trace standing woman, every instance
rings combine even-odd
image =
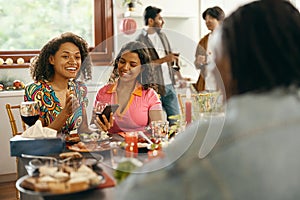
[[[31,75],[34,81],[35,82],[26,86],[24,98],[25,101],[37,101],[40,107],[40,119],[43,125],[56,130],[64,134],[77,129],[78,132],[90,132],[87,121],[86,106],[88,102],[86,85],[77,79],[81,76],[82,79],[87,80],[91,79],[91,61],[88,52],[88,44],[84,39],[72,33],[68,32],[52,39],[43,47],[40,53],[33,62],[30,68]]]
[[[197,91],[202,91],[206,89],[216,89],[214,82],[215,84],[215,82],[212,76],[211,71],[213,69],[207,69],[209,63],[210,64],[212,60],[212,51],[210,43],[211,37],[214,31],[223,21],[225,17],[225,13],[224,12],[220,7],[216,6],[207,9],[203,12],[202,17],[205,21],[207,28],[212,32],[210,32],[203,37],[199,42],[196,50],[194,63],[196,67],[196,68],[201,70],[197,82],[194,86]]]
[[[114,62],[114,68],[111,76],[110,83],[102,87],[98,92],[95,101],[95,105],[97,101],[110,104],[119,104],[119,107],[114,115],[114,120],[111,113],[110,119],[105,118],[103,123],[97,118],[93,117],[93,122],[100,128],[105,131],[109,130],[110,133],[126,132],[131,131],[143,131],[148,124],[152,121],[160,120],[164,120],[161,102],[157,93],[153,88],[156,88],[152,79],[154,78],[150,61],[151,61],[147,47],[142,43],[135,40],[124,45],[121,49]]]

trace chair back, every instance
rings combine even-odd
[[[218,91],[213,91],[211,92],[205,91],[203,92],[198,93],[194,94],[195,93],[191,94],[191,100],[193,104],[193,113],[198,114],[198,113],[217,112],[222,112],[223,110],[223,105],[220,101],[222,97],[220,92]],[[178,100],[182,116],[183,115],[185,114],[185,103],[187,99],[186,94],[178,94]]]
[[[22,132],[26,130],[26,124],[22,121],[20,113],[20,105],[11,105],[8,103],[7,105],[6,103],[6,108],[10,123],[12,131],[13,136],[22,134]],[[16,118],[15,120],[14,114],[19,116],[20,118],[20,120],[22,124],[23,131],[18,131],[18,127],[16,123]]]

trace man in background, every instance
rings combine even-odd
[[[144,10],[144,19],[145,27],[142,31],[138,36],[136,40],[144,43],[149,48],[149,52],[154,66],[154,72],[155,76],[158,86],[158,92],[162,101],[162,105],[167,115],[168,120],[171,126],[174,124],[174,120],[170,120],[169,116],[175,115],[179,115],[180,111],[176,92],[174,87],[175,83],[175,74],[179,79],[183,79],[179,71],[179,68],[175,69],[172,66],[174,62],[178,62],[179,54],[172,53],[170,44],[168,40],[166,35],[161,30],[163,26],[164,22],[163,18],[160,14],[162,10],[160,8],[149,6]]]

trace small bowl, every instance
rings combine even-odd
[[[25,168],[29,176],[35,177],[33,176],[39,176],[39,168],[34,166],[29,165],[25,165]]]

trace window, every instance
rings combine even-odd
[[[0,66],[2,68],[24,68],[29,66],[30,59],[39,53],[39,49],[50,39],[64,32],[71,31],[85,38],[89,44],[92,52],[93,61],[95,65],[105,65],[111,61],[112,55],[113,41],[101,43],[113,35],[113,9],[112,0],[91,0],[87,1],[73,0],[53,0],[45,2],[38,0],[12,0],[8,3],[4,0],[0,0],[0,14],[2,27],[7,27],[0,32],[0,58],[5,60],[10,57],[15,63],[11,65],[5,64]],[[19,57],[25,59],[25,64],[16,64]]]

